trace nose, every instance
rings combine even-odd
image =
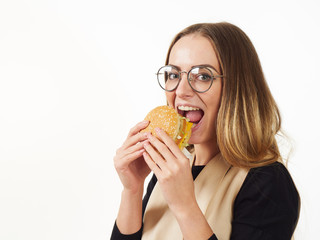
[[[181,73],[181,79],[178,86],[176,90],[176,95],[181,98],[189,97],[193,95],[195,93],[189,84],[187,77],[187,72],[183,71]]]

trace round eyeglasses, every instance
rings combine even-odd
[[[214,75],[212,67],[207,66],[203,65],[192,67],[189,72],[184,71],[180,71],[177,67],[171,65],[167,65],[160,68],[156,74],[160,87],[166,91],[170,92],[175,90],[178,86],[180,82],[182,73],[186,73],[187,75],[188,82],[191,88],[198,93],[202,93],[208,91],[212,85],[214,79],[223,77],[223,75]]]

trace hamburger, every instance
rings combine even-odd
[[[191,130],[193,123],[186,118],[181,115],[173,108],[165,105],[166,106],[159,106],[150,111],[144,119],[150,122],[147,128],[144,129],[140,132],[151,132],[153,136],[157,136],[156,131],[155,133],[155,128],[160,128],[164,130],[175,142],[181,150],[187,146],[188,146],[188,142],[191,135]]]

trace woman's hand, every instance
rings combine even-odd
[[[143,143],[146,150],[143,155],[147,164],[157,177],[160,188],[169,207],[175,216],[178,222],[184,238],[185,240],[194,239],[207,239],[213,235],[213,232],[197,203],[194,192],[194,184],[190,166],[190,161],[182,152],[171,138],[161,129],[157,129],[157,134],[161,141],[160,140],[148,133],[148,142]]]
[[[135,193],[142,190],[145,179],[151,171],[148,166],[145,162],[142,156],[145,151],[143,146],[147,141],[147,133],[140,133],[140,131],[148,126],[149,122],[147,121],[142,121],[132,128],[129,133],[126,140],[123,144],[116,152],[114,159],[114,165],[121,181],[124,187],[124,189],[132,193]]]
[[[194,184],[190,166],[190,161],[182,152],[171,138],[161,129],[156,129],[157,134],[161,141],[150,134],[148,134],[148,138],[149,142],[144,142],[144,147],[146,151],[143,155],[147,164],[155,174],[157,178],[164,197],[174,214],[179,214],[179,212],[183,212],[187,209],[189,209],[191,204],[196,204],[196,201],[194,191]]]
[[[131,129],[126,140],[120,148],[116,152],[114,159],[114,164],[124,188],[122,192],[121,201],[116,223],[121,233],[126,234],[132,234],[141,229],[142,219],[142,198],[144,183],[145,179],[150,172],[151,171],[141,155],[145,152],[143,144],[147,142],[147,134],[139,132],[148,126],[149,121],[144,121],[139,123]]]

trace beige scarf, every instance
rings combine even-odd
[[[247,175],[248,170],[234,167],[227,163],[219,153],[204,168],[194,182],[196,199],[201,210],[205,216],[211,228],[219,240],[230,239],[233,204],[243,182]],[[183,238],[179,225],[169,208],[161,192],[160,187],[156,183],[147,205],[144,217],[144,224],[142,240],[182,240]]]

